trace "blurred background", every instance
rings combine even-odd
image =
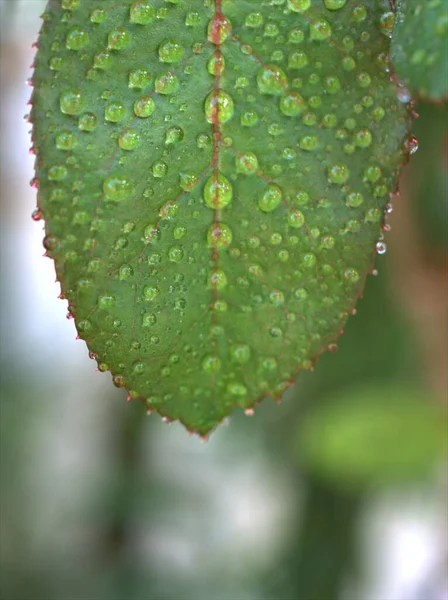
[[[82,341],[76,341],[74,322],[66,319],[66,303],[59,299],[52,261],[42,257],[42,224],[31,221],[36,192],[28,184],[33,175],[33,157],[28,154],[30,125],[23,119],[31,90],[27,86],[44,0],[0,0],[1,22],[1,254],[0,551],[0,600],[447,600],[446,467],[446,287],[448,108],[419,103],[414,130],[421,146],[403,177],[400,197],[394,198],[386,254],[377,257],[377,275],[369,277],[367,288],[334,354],[323,356],[313,373],[304,373],[279,406],[266,400],[251,418],[237,411],[206,443],[188,435],[181,425],[164,425],[157,416],[146,417],[140,403],[125,403],[125,393],[112,387],[110,375],[97,373]]]

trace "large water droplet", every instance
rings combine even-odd
[[[279,205],[282,200],[282,191],[277,185],[273,184],[269,184],[260,197],[258,201],[258,206],[262,212],[272,212]]]
[[[221,173],[215,173],[206,181],[204,188],[204,200],[207,206],[214,209],[220,209],[225,207],[232,201],[233,191],[232,185],[228,179]]]
[[[79,114],[82,110],[84,105],[84,101],[83,96],[81,90],[71,89],[63,91],[60,97],[60,109],[62,113],[69,115],[75,115]]]
[[[265,65],[260,68],[257,75],[257,82],[259,90],[261,93],[269,95],[281,95],[287,87],[288,83],[287,77],[284,71],[279,67],[275,65]]]
[[[111,175],[104,181],[103,186],[103,190],[107,199],[111,201],[121,201],[127,199],[133,191],[133,186],[130,180],[127,176],[121,175]]]
[[[226,92],[222,90],[213,90],[207,97],[205,101],[205,110],[206,118],[209,123],[226,123],[231,119],[234,113],[234,103],[232,97]]]

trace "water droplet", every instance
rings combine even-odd
[[[118,140],[118,144],[120,148],[127,151],[131,151],[138,147],[140,140],[140,136],[136,130],[128,129],[123,132],[120,136]]]
[[[108,48],[114,50],[121,50],[125,48],[129,44],[130,40],[130,34],[126,29],[122,28],[118,28],[108,33]]]
[[[168,257],[171,262],[179,262],[183,259],[184,255],[183,247],[179,246],[173,246],[169,249],[168,253]]]
[[[207,97],[205,101],[205,110],[206,118],[209,123],[226,123],[231,119],[234,113],[234,103],[232,97],[226,92],[222,90],[213,90]]]
[[[349,170],[346,165],[338,163],[340,164],[335,164],[328,168],[328,180],[329,182],[341,185],[345,183],[349,178],[350,174]]]
[[[62,113],[69,115],[76,115],[80,113],[84,105],[84,101],[83,96],[81,90],[72,89],[68,89],[63,92],[60,97],[60,109]]]
[[[204,200],[207,206],[214,209],[220,209],[225,207],[231,202],[233,195],[233,190],[232,185],[228,179],[222,174],[218,172],[212,175],[205,183],[203,197],[204,195]]]
[[[354,141],[356,145],[357,146],[361,148],[366,148],[370,146],[372,142],[372,134],[370,130],[368,129],[364,129],[357,131],[354,135]]]
[[[134,106],[134,113],[137,117],[142,118],[147,118],[152,115],[155,109],[155,105],[154,101],[150,96],[146,96],[139,99],[135,101]]]
[[[68,32],[66,38],[66,45],[67,49],[76,51],[80,50],[86,46],[89,41],[89,37],[88,32],[83,29],[79,27],[72,27]]]
[[[350,192],[346,197],[346,205],[349,207],[354,208],[358,207],[364,202],[364,198],[362,194],[358,192]]]
[[[287,87],[288,83],[287,76],[281,68],[275,65],[265,65],[260,68],[257,75],[257,82],[260,93],[270,95],[281,95]]]
[[[124,105],[120,102],[115,101],[108,104],[105,108],[105,119],[110,122],[117,122],[124,119],[126,115],[126,109]]]
[[[319,145],[319,142],[317,136],[313,135],[305,135],[300,138],[299,145],[299,146],[302,150],[309,151],[313,151],[317,149]]]
[[[387,246],[385,242],[381,240],[377,242],[376,247],[376,252],[381,255],[383,255],[385,254],[387,250]]]
[[[305,218],[302,212],[297,210],[294,210],[288,213],[288,215],[287,220],[289,225],[294,228],[298,228],[302,227],[305,222]]]
[[[292,69],[296,69],[300,70],[307,66],[309,62],[307,54],[303,51],[295,51],[288,55],[288,67]]]
[[[165,137],[165,142],[167,145],[180,143],[179,142],[183,140],[184,134],[184,132],[182,128],[178,126],[171,126],[167,131]]]
[[[103,186],[103,190],[107,199],[111,201],[122,201],[128,198],[133,190],[133,186],[130,180],[127,176],[121,175],[111,175],[104,181]]]
[[[144,68],[140,68],[134,70],[129,73],[128,84],[129,88],[142,90],[149,85],[152,77],[150,71]]]
[[[108,310],[109,309],[113,308],[115,305],[116,300],[114,296],[110,294],[103,294],[98,297],[98,305],[100,309]]]
[[[200,24],[201,20],[201,14],[195,11],[191,11],[193,12],[189,12],[186,16],[185,22],[186,26],[190,27],[194,27]]]
[[[198,178],[196,174],[192,173],[182,173],[182,171],[179,175],[179,184],[181,188],[185,191],[189,191],[193,189],[197,184],[198,182]]]
[[[203,370],[208,373],[214,373],[218,371],[221,367],[221,361],[217,356],[213,355],[208,355],[203,358],[202,365]]]
[[[156,161],[152,166],[152,173],[155,178],[164,178],[168,171],[168,166],[165,162],[161,161]]]
[[[179,86],[179,82],[177,76],[173,73],[169,72],[165,72],[157,75],[155,81],[155,88],[158,93],[164,95],[171,95],[177,90]]]
[[[395,16],[393,12],[389,11],[382,14],[379,21],[379,26],[381,33],[390,38],[391,39],[394,26]]]
[[[406,151],[411,155],[415,154],[417,152],[418,148],[419,147],[417,138],[414,136],[409,136],[405,142],[405,151]]]
[[[329,38],[332,34],[331,25],[324,19],[317,19],[312,21],[310,25],[310,39],[317,41],[322,41]]]
[[[232,382],[227,385],[227,390],[231,395],[239,397],[243,397],[247,395],[247,388],[242,384],[236,382]]]
[[[246,364],[250,360],[251,352],[250,347],[244,344],[240,344],[231,346],[230,351],[230,357],[233,362],[239,364]]]
[[[50,167],[48,171],[48,179],[51,181],[60,181],[66,178],[68,173],[67,169],[65,166],[61,165],[55,165],[51,167]]]
[[[107,18],[107,14],[104,10],[100,9],[94,9],[90,14],[90,20],[92,23],[99,24],[103,23],[106,19]]]
[[[269,184],[267,188],[263,192],[258,201],[258,207],[264,212],[272,212],[279,205],[282,200],[282,191],[277,185],[273,184]]]
[[[325,5],[327,9],[332,10],[338,10],[345,6],[346,2],[346,0],[324,0]]]
[[[209,21],[208,28],[208,40],[218,46],[224,43],[224,42],[228,37],[231,34],[232,28],[230,20],[222,14],[216,13],[213,18]]]
[[[85,132],[93,131],[97,126],[97,116],[93,113],[85,113],[79,117],[78,124],[78,128],[82,131],[87,131]]]
[[[306,11],[311,5],[311,0],[288,0],[287,5],[290,10],[294,12],[301,13]]]
[[[300,94],[296,92],[291,91],[286,94],[280,98],[280,110],[284,115],[293,117],[298,115],[302,113],[305,107],[305,102],[303,98]]]
[[[134,272],[132,266],[128,264],[124,265],[122,265],[119,270],[119,279],[122,280],[126,280],[133,276]]]
[[[174,40],[164,40],[160,45],[158,50],[159,58],[160,62],[171,63],[178,62],[182,58],[183,52],[183,48],[181,44]]]
[[[75,136],[71,131],[67,130],[63,130],[58,133],[56,137],[56,147],[60,150],[67,151],[73,149],[77,144],[77,140]]]
[[[62,0],[62,1],[61,5],[64,10],[73,10],[77,8],[80,0]]]
[[[216,290],[220,290],[224,289],[227,285],[228,281],[227,277],[225,273],[222,269],[215,269],[211,275],[209,280],[212,287],[216,289]]]
[[[145,286],[143,289],[143,295],[145,300],[150,301],[154,301],[160,294],[160,290],[158,287],[154,286]]]
[[[152,4],[146,0],[138,0],[131,5],[130,10],[130,22],[137,24],[144,25],[151,23],[153,21],[155,14],[154,8]]]
[[[359,279],[360,278],[359,274],[355,269],[351,268],[349,268],[344,272],[344,276],[347,281],[351,283],[356,283]]]
[[[258,169],[258,161],[257,157],[254,153],[248,152],[237,156],[235,159],[236,168],[238,173],[249,175],[255,173]]]
[[[225,68],[225,61],[224,57],[220,51],[216,51],[210,58],[207,64],[207,69],[210,74],[215,76],[222,74]]]
[[[223,249],[228,247],[232,242],[233,236],[232,231],[229,226],[223,223],[214,223],[209,229],[207,235],[207,241],[209,246],[214,247],[218,249]]]

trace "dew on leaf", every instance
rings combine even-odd
[[[79,114],[82,110],[84,106],[84,100],[83,95],[81,90],[71,89],[63,91],[60,97],[60,108],[61,112],[67,115],[75,115]]]
[[[75,136],[71,131],[67,130],[63,130],[58,133],[56,137],[56,147],[60,150],[67,151],[73,149],[77,144],[77,140]]]
[[[221,361],[217,356],[213,355],[208,355],[203,358],[202,363],[202,367],[205,372],[210,373],[214,373],[218,371],[221,367]]]
[[[178,143],[182,140],[184,136],[184,132],[182,128],[178,126],[171,126],[167,131],[165,135],[165,143],[169,145]]]
[[[227,277],[225,273],[222,269],[215,269],[209,278],[209,282],[212,287],[217,290],[223,290],[227,285],[228,281]]]
[[[150,23],[154,20],[155,15],[155,11],[152,3],[146,0],[138,0],[132,4],[130,8],[130,22],[141,25],[146,25]]]
[[[233,195],[233,190],[232,185],[228,179],[221,172],[213,175],[206,181],[203,194],[205,203],[209,208],[218,209],[224,208],[231,202]]]
[[[157,286],[153,286],[149,285],[143,288],[143,295],[144,299],[151,302],[158,298],[160,294],[160,290]]]
[[[257,83],[260,93],[268,95],[281,95],[287,87],[288,81],[285,72],[279,67],[275,65],[265,65],[260,68],[257,75]]]
[[[205,101],[205,112],[207,121],[210,123],[218,122],[219,123],[226,123],[231,119],[234,113],[234,103],[232,97],[226,92],[222,90],[210,92]]]
[[[72,27],[68,32],[66,38],[66,45],[67,49],[76,51],[80,50],[86,46],[89,42],[89,36],[87,31],[79,27]]]
[[[138,89],[142,90],[150,84],[151,80],[151,74],[149,70],[143,68],[139,68],[134,70],[129,73],[128,84],[129,88]]]
[[[122,28],[118,28],[108,33],[108,48],[114,50],[121,50],[127,47],[130,41],[130,34],[126,29]]]
[[[105,195],[108,200],[117,202],[125,200],[129,197],[133,190],[133,186],[130,180],[127,176],[123,175],[111,175],[105,179],[103,186],[103,190]]]
[[[364,202],[364,198],[362,194],[358,192],[350,192],[346,197],[346,205],[352,208],[354,208],[358,207]]]
[[[153,113],[155,109],[155,105],[154,100],[149,96],[148,96],[137,99],[134,104],[134,113],[137,117],[142,118],[146,118],[150,117]]]
[[[140,134],[135,130],[130,129],[123,131],[118,140],[118,144],[120,148],[127,151],[131,151],[135,149],[139,146],[140,140]]]
[[[240,155],[235,158],[235,163],[237,172],[243,174],[252,174],[256,172],[258,168],[258,160],[257,155],[251,152],[247,152]]]
[[[298,115],[302,113],[305,107],[305,102],[302,96],[296,92],[290,91],[280,98],[279,106],[282,113],[287,116],[293,117]]]
[[[120,102],[116,101],[117,102],[112,102],[105,106],[105,119],[110,122],[114,122],[115,123],[125,118],[126,114],[126,109],[124,105]]]
[[[208,231],[207,235],[207,239],[208,245],[216,248],[221,249],[226,248],[232,243],[233,235],[231,228],[227,225],[223,223],[216,223],[211,226]]]
[[[308,60],[308,55],[303,51],[295,51],[288,55],[288,68],[300,70],[307,66],[309,61]]]
[[[224,57],[221,52],[217,51],[209,58],[207,65],[207,69],[210,74],[216,76],[222,74],[225,68],[225,61]]]
[[[231,23],[229,19],[222,14],[216,13],[214,17],[209,21],[208,28],[208,40],[218,46],[224,43],[231,33],[232,29]]]
[[[327,20],[323,19],[314,19],[310,24],[310,39],[316,41],[322,41],[328,39],[332,34],[332,30],[330,25]]]
[[[275,210],[282,200],[282,191],[278,186],[274,184],[270,184],[266,188],[261,195],[258,200],[258,206],[260,210],[267,213]]]
[[[287,0],[287,5],[290,10],[294,12],[301,13],[302,13],[309,9],[311,5],[311,0]]]
[[[342,185],[349,179],[350,174],[349,170],[346,165],[339,163],[331,166],[328,170],[328,178],[329,182]]]
[[[158,49],[159,61],[167,63],[171,63],[178,62],[182,58],[183,52],[183,48],[181,44],[174,40],[164,40],[160,45]]]
[[[346,0],[324,0],[324,3],[327,9],[332,10],[338,10],[344,7],[346,3]]]
[[[179,82],[177,77],[174,73],[170,72],[165,72],[157,75],[155,81],[155,88],[158,93],[164,95],[171,95],[177,90],[179,86]]]
[[[115,296],[108,294],[103,294],[98,297],[98,306],[99,308],[104,310],[108,310],[114,307],[116,302],[116,300]]]
[[[90,20],[92,23],[99,24],[103,23],[106,20],[107,16],[107,12],[102,9],[94,9],[90,14]]]
[[[305,222],[305,218],[302,212],[297,210],[294,210],[289,213],[288,214],[287,220],[289,225],[294,228],[298,228],[302,227]]]

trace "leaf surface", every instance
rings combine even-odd
[[[399,77],[409,88],[411,92],[433,100],[440,100],[448,96],[448,6],[444,0],[397,0],[395,23],[392,37],[391,54],[392,61]]]
[[[46,219],[45,247],[55,263],[57,274],[79,332],[98,361],[100,371],[111,370],[115,384],[144,399],[148,409],[184,423],[190,429],[205,435],[238,405],[246,410],[267,395],[278,399],[300,369],[309,368],[325,348],[332,347],[360,293],[373,258],[390,192],[395,191],[408,123],[407,109],[397,98],[386,67],[389,38],[380,31],[385,2],[367,1],[354,3],[341,0],[203,1],[53,0],[49,2],[38,44],[32,103],[33,139],[37,155],[38,214]]]

